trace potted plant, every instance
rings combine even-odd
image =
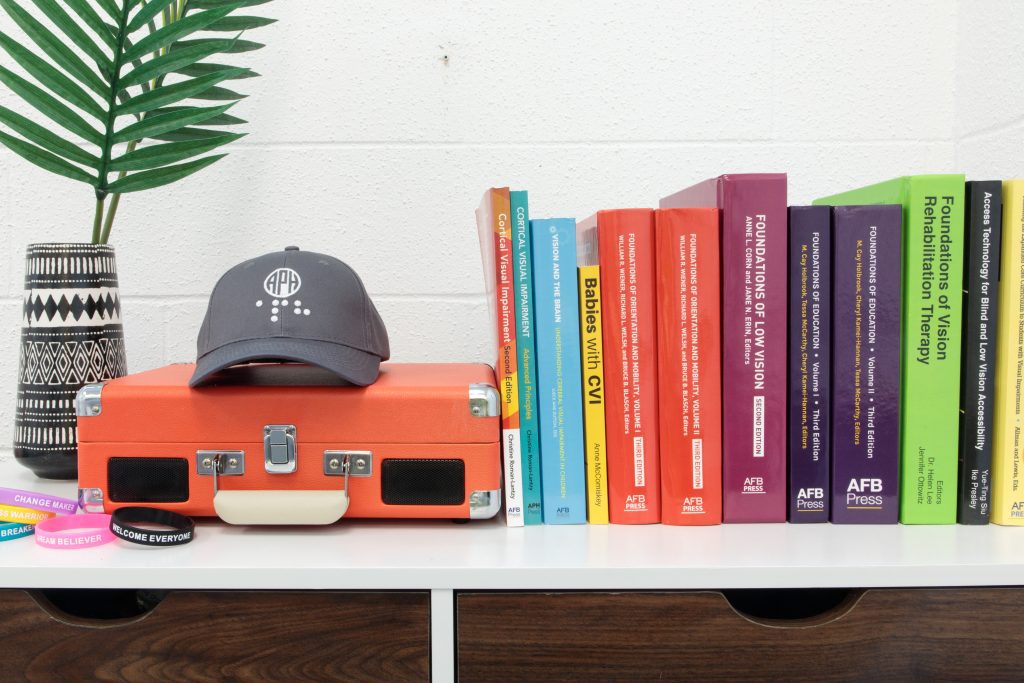
[[[16,459],[44,478],[75,478],[77,471],[75,396],[81,386],[127,373],[114,249],[108,242],[122,195],[167,185],[200,171],[226,155],[212,152],[243,136],[223,127],[245,123],[227,112],[244,96],[224,86],[230,81],[257,76],[251,70],[209,61],[218,55],[256,50],[263,45],[239,38],[241,32],[271,23],[270,19],[242,14],[238,11],[270,0],[34,0],[32,11],[24,0],[0,0],[1,6],[24,35],[20,42],[0,31],[0,46],[10,59],[0,66],[0,81],[35,112],[34,118],[0,106],[0,142],[20,157],[48,171],[88,185],[95,196],[90,242],[32,244],[27,249],[14,448]]]

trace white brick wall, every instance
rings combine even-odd
[[[1019,173],[1024,87],[1020,82],[1019,37],[1024,29],[1021,3],[938,0],[914,2],[725,2],[541,1],[482,3],[466,0],[354,3],[331,0],[279,0],[259,9],[281,21],[259,32],[268,49],[240,57],[264,75],[242,86],[252,95],[234,111],[250,121],[248,137],[234,145],[227,160],[169,189],[125,197],[112,237],[118,252],[131,371],[191,358],[208,291],[222,270],[245,258],[292,244],[337,255],[361,272],[389,327],[395,360],[487,360],[491,357],[473,212],[484,187],[499,183],[528,188],[534,215],[584,215],[614,205],[651,205],[662,193],[724,171],[788,170],[792,203],[809,202],[814,196],[901,173],[954,170],[958,162],[971,173],[996,176]],[[6,354],[0,349],[0,459],[10,454],[23,248],[30,241],[87,240],[93,202],[86,187],[51,177],[2,150],[0,157],[0,223],[7,248],[0,258],[0,329],[8,329]],[[973,103],[963,101],[981,87],[975,75],[991,60],[1006,63],[1006,98]],[[985,55],[972,49],[980,39],[996,41]],[[17,33],[3,17],[0,30]],[[5,92],[0,103],[17,107]]]
[[[1024,50],[1020,49],[1024,23],[1024,4],[1015,0],[986,0],[980,3],[969,0],[961,0],[958,15],[958,33],[956,95],[956,164],[975,179],[1024,177],[1024,78]]]

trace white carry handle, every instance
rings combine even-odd
[[[222,458],[218,453],[213,460],[213,503],[216,514],[225,522],[235,525],[326,525],[339,521],[348,510],[350,500],[348,491],[349,473],[347,462],[344,477],[345,489],[335,490],[223,490],[219,488],[218,477]]]
[[[347,511],[350,499],[347,490],[276,490],[262,491],[220,490],[215,493],[213,500],[215,512],[226,523],[238,525],[322,525],[331,524],[342,518]]]

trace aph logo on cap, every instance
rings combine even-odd
[[[293,313],[297,316],[308,316],[312,313],[309,308],[303,308],[301,301],[297,299],[290,303],[289,298],[298,292],[301,287],[301,278],[295,270],[285,267],[280,267],[271,272],[264,281],[264,289],[272,297],[270,313],[270,321],[274,323],[279,321],[282,308],[294,307]],[[256,307],[261,308],[265,302],[261,299],[256,301]]]
[[[297,293],[301,287],[301,279],[298,273],[294,269],[283,267],[275,270],[268,275],[264,282],[264,289],[270,296],[279,298],[290,297]]]

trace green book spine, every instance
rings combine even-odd
[[[815,204],[840,205],[895,203],[903,205],[904,237],[901,429],[900,522],[907,524],[953,524],[956,520],[957,490],[963,251],[964,179],[963,174],[910,176],[815,200]]]

